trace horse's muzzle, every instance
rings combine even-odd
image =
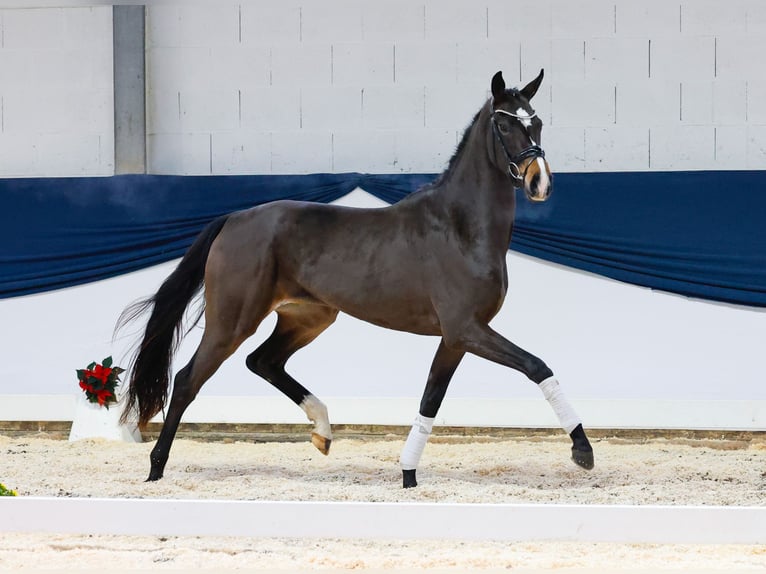
[[[552,176],[548,165],[543,157],[532,158],[526,168],[523,186],[526,195],[529,200],[533,202],[545,202],[549,197],[552,190]]]

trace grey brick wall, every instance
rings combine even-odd
[[[766,4],[758,0],[541,0],[531,3],[508,0],[394,0],[375,2],[352,0],[246,0],[151,4],[147,13],[147,141],[149,171],[157,173],[270,173],[326,171],[401,172],[442,171],[466,125],[486,99],[491,75],[501,68],[509,84],[523,85],[545,67],[546,79],[534,103],[546,123],[542,141],[555,171],[765,169],[766,161],[766,81],[759,69],[766,51]],[[0,9],[0,129],[1,175],[106,175],[113,171],[111,8],[75,6],[70,8]]]

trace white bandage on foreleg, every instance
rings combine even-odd
[[[407,439],[400,458],[401,468],[404,470],[416,470],[424,449],[432,430],[433,424],[435,419],[423,416],[419,414],[416,417]]]
[[[544,396],[551,406],[557,416],[562,427],[569,434],[582,422],[567,399],[564,395],[556,378],[552,376],[538,384]]]

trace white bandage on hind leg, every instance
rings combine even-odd
[[[305,412],[309,420],[315,423],[314,432],[324,438],[332,440],[332,432],[329,420],[327,408],[324,403],[312,394],[308,394],[299,405]]]
[[[556,378],[552,376],[538,384],[544,396],[551,406],[557,416],[562,427],[569,434],[582,422],[567,399],[564,395]]]
[[[404,470],[416,470],[425,446],[432,431],[433,424],[435,419],[423,416],[419,414],[416,417],[407,439],[400,458],[401,468]]]

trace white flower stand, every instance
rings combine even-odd
[[[129,442],[143,442],[140,432],[135,424],[124,425],[120,424],[119,420],[122,410],[118,403],[111,404],[109,409],[89,402],[84,393],[80,393],[77,398],[74,416],[68,441],[74,441],[82,439],[99,438]]]

